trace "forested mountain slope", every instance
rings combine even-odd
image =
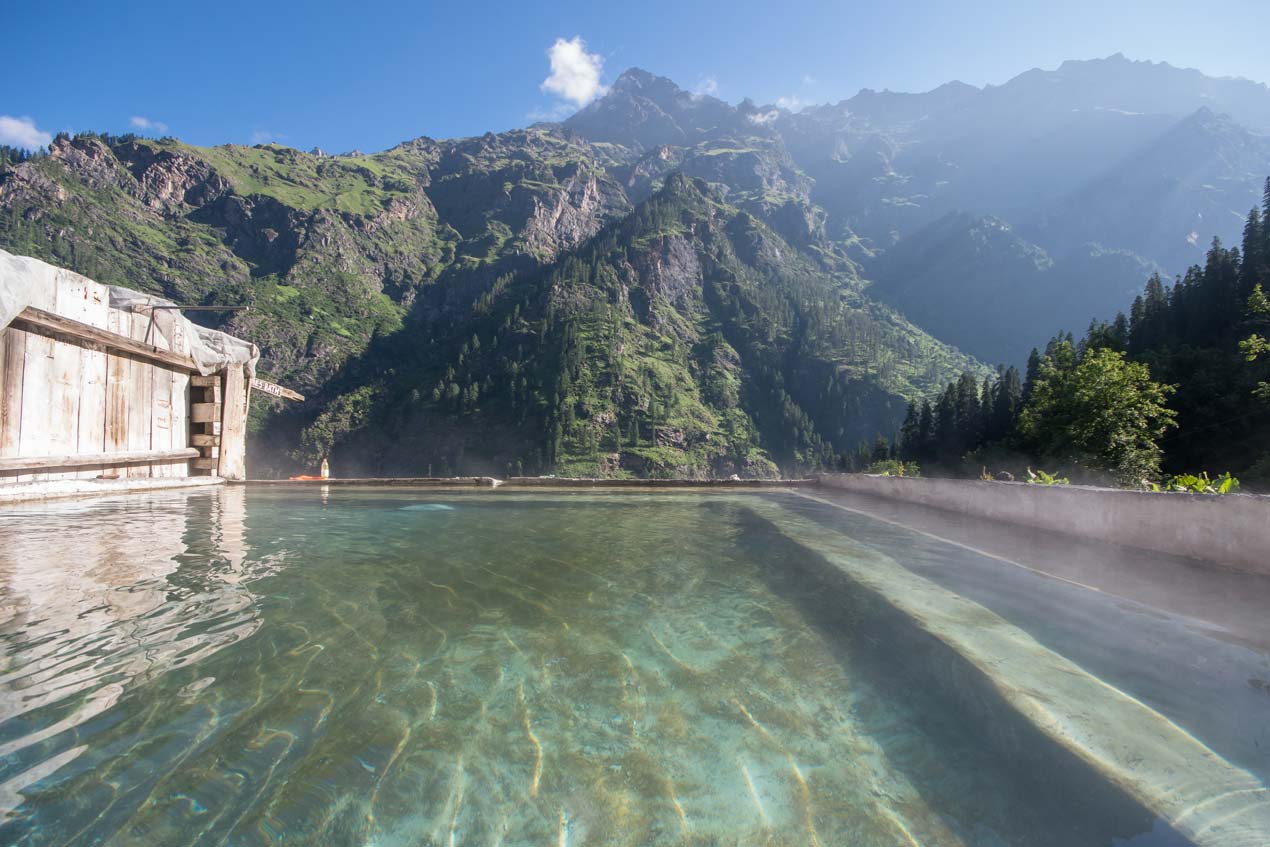
[[[973,360],[1020,363],[1030,340],[1110,314],[1151,270],[1178,271],[1202,255],[1196,232],[1233,236],[1270,165],[1270,92],[1260,85],[1114,57],[1028,72],[1001,86],[946,85],[921,95],[865,91],[848,100],[799,112],[690,94],[669,80],[632,68],[602,96],[565,122],[453,141],[418,138],[381,153],[328,156],[273,145],[194,147],[173,139],[60,135],[47,155],[25,159],[0,150],[0,246],[187,303],[247,305],[250,311],[206,319],[262,345],[266,373],[310,395],[308,403],[282,412],[258,403],[255,468],[276,473],[307,467],[325,450],[363,472],[504,472],[716,473],[809,464],[897,428],[905,401],[929,395],[963,370],[986,372]]]
[[[775,474],[775,463],[812,465],[857,439],[896,428],[906,399],[975,364],[865,296],[853,264],[818,228],[819,211],[806,200],[806,181],[790,164],[730,169],[745,153],[698,151],[714,184],[677,180],[672,214],[659,192],[684,161],[579,138],[565,130],[547,127],[447,142],[419,139],[380,154],[330,157],[274,146],[194,148],[177,141],[83,136],[55,140],[51,153],[0,170],[0,241],[8,250],[47,258],[100,279],[162,293],[181,302],[250,306],[221,325],[262,345],[266,373],[310,395],[304,407],[278,412],[257,404],[254,467],[277,472],[307,467],[328,450],[347,473],[570,471],[702,475],[738,471]],[[748,330],[710,301],[727,275],[736,279],[735,307],[747,309]],[[604,287],[578,277],[579,265],[609,268]],[[626,254],[620,259],[601,249],[616,237]],[[606,358],[596,333],[609,333]]]

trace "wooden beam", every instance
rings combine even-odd
[[[191,406],[190,420],[196,423],[206,423],[219,420],[221,416],[221,405],[216,403],[193,402]]]
[[[246,378],[245,368],[241,366],[231,366],[225,370],[224,401],[218,466],[216,470],[217,475],[228,480],[241,480],[246,478],[245,466],[246,426],[250,397],[250,392]]]
[[[198,367],[192,358],[139,341],[34,307],[27,307],[13,320],[35,328],[59,334],[126,353],[171,367],[197,373]]]
[[[305,396],[292,390],[257,377],[252,377],[250,384],[250,388],[254,390],[274,396],[295,401],[305,401]]]
[[[0,471],[21,471],[34,469],[57,468],[90,467],[187,461],[199,457],[199,451],[193,447],[174,450],[110,452],[92,454],[18,457],[0,458]]]

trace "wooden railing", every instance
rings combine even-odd
[[[67,468],[102,467],[138,464],[147,464],[188,461],[199,456],[199,450],[194,448],[185,448],[172,450],[112,452],[107,453],[0,458],[0,472],[29,471]]]
[[[13,320],[47,331],[68,336],[171,367],[198,373],[198,367],[192,358],[72,319],[32,307],[27,307]]]

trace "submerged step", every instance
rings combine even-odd
[[[1229,847],[1270,845],[1270,792],[1254,775],[1226,761],[1157,711],[1091,674],[988,609],[909,571],[895,560],[771,501],[756,501],[748,506],[802,548],[814,553],[850,581],[886,603],[921,631],[946,646],[976,679],[976,689],[961,699],[990,712],[999,700],[1037,732],[1077,758],[1080,763],[1197,844]]]

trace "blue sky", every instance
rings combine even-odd
[[[1035,2],[939,3],[922,0],[886,4],[741,0],[726,3],[624,2],[485,3],[269,2],[199,4],[136,2],[117,3],[23,2],[6,11],[0,95],[0,142],[41,138],[58,130],[169,133],[196,144],[274,140],[300,148],[379,150],[416,136],[451,137],[524,126],[538,117],[566,113],[632,64],[672,78],[686,88],[711,91],[733,103],[748,95],[760,102],[810,103],[841,100],[863,87],[922,91],[954,78],[974,84],[999,83],[1031,67],[1055,67],[1065,59],[1124,53],[1131,58],[1160,60],[1213,73],[1270,82],[1270,3],[1260,0],[1217,2]],[[560,39],[567,39],[553,91],[542,86],[552,72],[547,51]]]

